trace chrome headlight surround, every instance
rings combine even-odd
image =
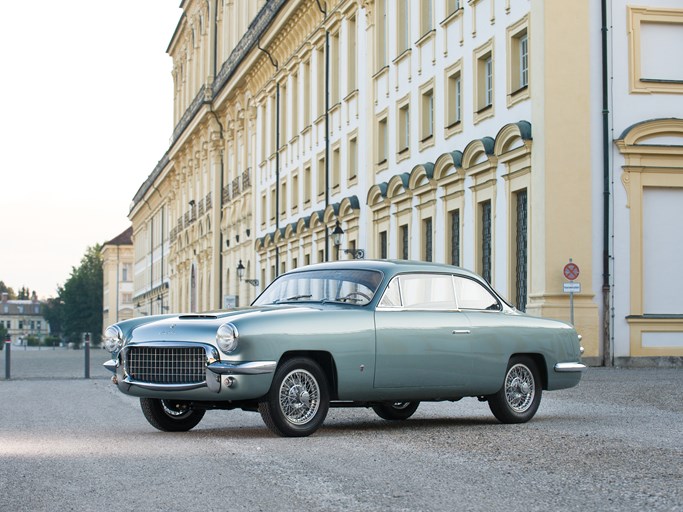
[[[105,349],[112,353],[119,351],[123,345],[123,333],[121,329],[116,325],[111,325],[105,329],[104,334],[102,339]]]
[[[237,348],[239,335],[238,331],[235,325],[231,323],[223,323],[218,329],[216,335],[216,342],[221,351],[225,353],[229,353],[233,351]]]

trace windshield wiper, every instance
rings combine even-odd
[[[279,299],[273,302],[273,304],[277,304],[279,303],[293,301],[306,298],[310,298],[313,296],[310,294],[303,294],[301,295],[297,295],[283,299]]]

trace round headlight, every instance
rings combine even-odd
[[[107,327],[104,333],[103,340],[103,344],[106,350],[112,353],[119,351],[123,344],[123,334],[120,328],[115,325]]]
[[[231,323],[224,323],[217,329],[216,340],[217,344],[223,352],[228,353],[233,351],[237,348],[239,335],[236,327]]]

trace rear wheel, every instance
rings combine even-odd
[[[182,401],[164,400],[149,398],[140,398],[140,402],[143,413],[145,417],[152,426],[162,431],[171,432],[189,431],[199,423],[205,414],[205,410],[201,409],[197,410],[190,407],[187,403]]]
[[[540,404],[542,392],[541,382],[537,365],[530,357],[517,356],[510,359],[502,388],[495,394],[488,397],[489,407],[496,418],[503,423],[523,423],[529,421],[535,414]]]
[[[306,358],[295,358],[287,361],[277,369],[270,389],[264,400],[259,403],[259,411],[265,424],[277,435],[288,437],[304,437],[313,434],[322,424],[329,409],[329,394],[327,380],[324,373],[316,362]]]
[[[380,417],[386,420],[405,420],[411,417],[415,412],[419,406],[420,402],[416,401],[417,402],[405,402],[383,403],[372,406],[375,413]]]

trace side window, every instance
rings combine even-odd
[[[456,293],[460,309],[479,310],[501,310],[500,303],[488,290],[475,280],[462,277],[455,276],[454,279]]]
[[[447,275],[414,274],[416,275],[406,275],[400,276],[400,283],[404,307],[408,309],[453,310],[457,309],[457,305],[455,299],[452,277]]]
[[[379,304],[380,307],[400,307],[401,305],[400,291],[399,278],[394,278],[388,285],[384,294]]]

